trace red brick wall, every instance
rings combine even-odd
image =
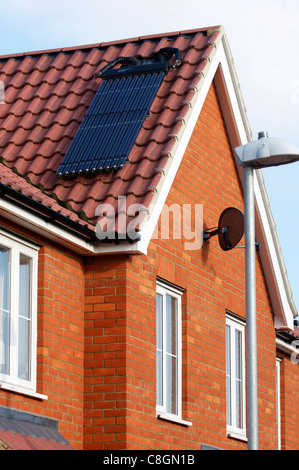
[[[46,413],[59,421],[61,433],[76,447],[82,448],[83,420],[83,373],[84,309],[84,281],[83,264],[80,258],[73,256],[66,251],[62,252],[49,247],[42,247],[39,253],[39,279],[38,330],[37,354],[38,358],[38,382],[43,392],[49,396],[49,400],[45,404],[47,409]]]
[[[246,443],[226,437],[225,335],[225,314],[227,310],[245,318],[244,250],[240,248],[227,252],[220,250],[216,237],[198,251],[185,251],[183,239],[152,240],[147,256],[122,257],[115,259],[105,257],[87,262],[86,281],[86,309],[85,448],[111,449],[116,448],[140,448],[157,449],[200,448],[201,443],[223,448],[246,449]],[[167,204],[203,204],[205,228],[216,227],[222,209],[232,206],[243,210],[242,192],[214,86],[212,86],[167,200]],[[155,308],[156,276],[186,289],[182,299],[183,355],[183,418],[194,423],[190,428],[156,419]],[[271,308],[260,262],[257,254],[257,282],[260,444],[263,449],[276,448],[275,360],[275,338]]]
[[[16,235],[20,234],[32,241],[44,245],[39,249],[38,278],[37,347],[37,392],[48,396],[48,400],[42,400],[6,391],[0,389],[0,406],[5,406],[36,414],[58,420],[60,433],[78,449],[82,449],[83,421],[83,379],[84,297],[84,280],[83,265],[81,259],[67,250],[60,248],[37,237],[33,234],[1,221],[1,226],[7,226],[13,230]]]
[[[147,256],[118,255],[82,258],[43,240],[39,254],[38,313],[38,358],[37,391],[50,397],[46,402],[0,390],[0,404],[58,419],[60,432],[78,449],[196,449],[205,444],[221,448],[246,449],[246,443],[226,437],[225,334],[225,314],[227,310],[245,318],[244,250],[240,247],[229,252],[221,251],[216,237],[196,251],[185,251],[184,239],[151,240]],[[167,200],[167,205],[180,204],[203,205],[204,228],[216,227],[222,209],[232,206],[243,210],[242,192],[214,86],[212,86]],[[192,428],[160,420],[156,416],[156,276],[185,289],[182,299],[182,385],[183,419],[193,422]],[[264,450],[276,448],[275,337],[270,303],[259,258],[257,253],[258,374],[260,445]],[[292,414],[293,402],[298,409],[298,374],[296,367],[285,360],[282,367],[285,379],[283,385],[283,445],[287,448],[298,448],[295,428],[299,416]]]
[[[126,434],[126,419],[127,409],[125,401],[126,397],[126,329],[127,281],[126,256],[113,259],[105,256],[97,258],[86,259],[85,280],[85,372],[84,389],[84,449],[102,449],[107,447],[111,449],[125,448]]]
[[[281,370],[280,378],[281,376],[281,450],[298,450],[299,448],[298,430],[299,414],[299,379],[298,370],[299,366],[297,362],[292,363],[290,356],[283,355],[280,366]]]

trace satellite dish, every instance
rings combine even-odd
[[[224,210],[220,215],[217,229],[209,229],[205,231],[203,237],[206,242],[209,243],[210,238],[218,234],[218,239],[220,247],[223,251],[228,251],[232,249],[239,243],[243,236],[244,232],[244,216],[242,212],[235,208],[231,207]]]

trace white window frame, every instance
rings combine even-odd
[[[159,418],[174,422],[188,426],[192,426],[192,423],[182,419],[182,328],[181,305],[181,297],[183,292],[170,285],[157,281],[157,289],[156,293],[162,296],[162,372],[162,405],[156,404],[156,413]],[[176,414],[168,412],[166,408],[166,396],[167,390],[166,385],[167,381],[166,362],[166,350],[165,346],[166,342],[166,296],[168,295],[176,299],[177,303],[177,341],[176,345],[177,353],[177,388],[176,392],[177,400],[177,412]],[[156,380],[158,380],[157,373],[156,375]]]
[[[1,230],[0,235],[0,246],[10,250],[10,310],[10,324],[9,359],[10,367],[9,374],[0,373],[0,387],[3,389],[44,399],[48,397],[36,392],[36,375],[37,335],[37,290],[38,256],[38,247]],[[29,361],[30,367],[30,379],[26,380],[18,377],[18,341],[19,329],[18,325],[19,315],[19,275],[20,255],[24,255],[30,259],[30,357]]]
[[[226,383],[226,394],[227,414],[229,403],[231,404],[231,425],[228,421],[228,414],[227,415],[227,435],[230,437],[237,438],[243,440],[247,440],[246,435],[246,389],[245,384],[246,380],[245,369],[245,322],[231,315],[227,314],[226,319],[226,328],[230,327],[230,341],[229,345],[227,343],[227,334],[226,337],[226,380],[230,382],[230,389],[229,391]],[[241,336],[241,356],[240,360],[241,372],[241,397],[242,401],[241,410],[241,417],[242,425],[238,427],[236,410],[237,402],[236,383],[239,379],[236,375],[236,352],[235,341],[231,340],[235,337],[236,332],[239,332]],[[230,374],[228,377],[227,353],[227,349],[229,346],[230,353]],[[228,395],[230,391],[230,397]]]

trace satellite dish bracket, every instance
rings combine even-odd
[[[231,247],[228,236],[228,231],[229,227],[228,226],[224,226],[224,227],[213,230],[209,232],[208,229],[203,233],[203,239],[208,243],[210,243],[210,238],[212,238],[212,237],[220,234],[225,234],[225,238],[227,249],[230,249]]]
[[[227,234],[228,230],[229,227],[227,226],[224,227],[215,229],[206,229],[208,230],[204,231],[203,236],[204,240],[206,240],[208,244],[209,243],[209,239],[213,237],[214,236],[218,235],[219,233],[223,233]],[[211,230],[213,231],[208,231]]]
[[[210,238],[211,238],[219,234],[221,230],[221,229],[217,228],[219,229],[208,229],[203,232],[203,239],[208,243],[210,242]],[[209,231],[210,230],[212,231]]]

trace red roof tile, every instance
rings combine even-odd
[[[41,437],[35,437],[29,434],[24,436],[23,434],[19,433],[14,433],[8,430],[3,432],[0,428],[0,450],[17,450],[75,450],[74,447],[67,443],[56,441],[49,439],[46,440]],[[1,440],[3,444],[1,445]]]
[[[58,423],[54,420],[38,415],[33,415],[6,407],[0,407],[0,450],[74,450],[74,448],[62,435],[58,429]]]
[[[222,29],[217,27],[208,32],[204,30],[178,32],[88,46],[50,51],[44,51],[0,57],[0,78],[5,84],[5,104],[0,106],[0,152],[3,162],[0,180],[3,184],[13,186],[19,190],[65,214],[65,208],[58,206],[56,200],[63,205],[67,204],[70,209],[66,215],[81,220],[78,216],[70,213],[84,213],[91,224],[96,222],[95,210],[98,205],[109,200],[116,201],[118,196],[130,196],[130,202],[148,205],[161,178],[167,161],[165,150],[170,151],[175,142],[175,136],[180,130],[189,109],[189,104],[200,81],[208,59],[214,49],[214,43],[222,36]],[[123,168],[112,174],[81,175],[69,180],[57,177],[57,170],[101,82],[99,78],[94,77],[96,72],[115,58],[122,56],[136,56],[149,57],[163,47],[169,46],[180,49],[182,65],[168,72],[163,81],[150,109],[150,115],[146,119]]]

